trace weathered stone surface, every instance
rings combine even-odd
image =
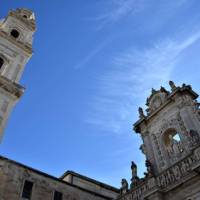
[[[199,104],[195,99],[199,96],[192,90],[191,86],[183,84],[182,87],[178,87],[170,80],[171,93],[162,87],[157,91],[152,88],[152,94],[147,100],[147,114],[146,116],[140,108],[139,115],[140,119],[134,124],[134,130],[141,135],[144,143],[142,144],[140,148],[147,158],[146,167],[147,165],[147,172],[143,179],[139,179],[129,191],[118,198],[121,200],[139,200],[148,199],[161,200],[190,199],[199,199],[200,193],[200,178],[199,174],[200,168],[200,135]]]
[[[93,181],[91,182],[89,178],[84,177],[80,175],[83,178],[80,180],[88,182],[81,185],[77,183],[70,183],[60,178],[60,179],[30,168],[23,165],[10,160],[0,156],[0,200],[16,200],[20,199],[22,193],[24,180],[27,180],[33,182],[33,188],[32,193],[31,200],[53,200],[54,191],[60,191],[63,195],[63,200],[104,200],[115,199],[119,194],[119,190],[110,186],[104,184],[97,181]],[[89,183],[94,186],[92,187],[97,186],[95,190],[87,187]]]
[[[18,100],[24,92],[24,88],[18,84],[24,70],[26,64],[32,55],[32,45],[33,35],[35,31],[35,20],[33,12],[25,9],[18,9],[14,11],[11,11],[7,17],[3,20],[1,20],[0,25],[0,58],[1,62],[0,67],[0,139],[2,138],[3,132],[5,126],[10,113]],[[12,33],[14,31],[16,35],[13,36]]]

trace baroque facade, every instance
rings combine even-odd
[[[146,157],[146,163],[147,171],[142,179],[137,176],[137,166],[133,161],[131,165],[132,177],[130,187],[126,179],[121,180],[122,185],[120,189],[111,186],[92,179],[72,171],[68,171],[58,178],[47,174],[4,157],[0,156],[0,200],[112,200],[193,200],[200,200],[200,113],[199,104],[197,100],[198,95],[193,91],[190,85],[183,85],[179,88],[170,80],[171,92],[162,87],[158,90],[152,89],[152,93],[146,103],[147,109],[145,114],[142,108],[139,108],[139,119],[134,125],[134,131],[142,136],[143,143],[140,148]],[[32,54],[32,47],[33,35],[36,29],[34,13],[26,9],[19,9],[9,12],[8,16],[0,22],[0,138],[2,137],[4,128],[10,112],[15,104],[24,92],[24,88],[19,83],[24,67]]]
[[[141,135],[143,142],[140,148],[146,157],[146,163],[147,171],[144,178],[139,178],[137,175],[137,165],[132,161],[132,176],[130,188],[129,189],[127,181],[123,178],[122,183],[121,194],[118,200],[141,200],[145,199],[152,200],[200,200],[200,117],[200,113],[199,104],[196,100],[198,96],[192,89],[190,85],[183,84],[181,87],[177,87],[171,80],[169,83],[172,91],[167,91],[163,86],[157,91],[152,88],[152,93],[148,99],[146,104],[147,108],[147,113],[145,116],[143,109],[139,107],[139,115],[140,119],[134,124],[134,130]]]

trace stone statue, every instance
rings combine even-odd
[[[132,178],[138,177],[137,176],[137,166],[132,160],[131,164]]]
[[[126,179],[122,179],[121,182],[120,194],[122,195],[127,193],[128,191],[128,183]]]
[[[139,106],[138,113],[139,111],[139,116],[140,118],[144,118],[145,116],[142,108],[140,107]]]
[[[171,88],[171,91],[173,91],[177,88],[174,83],[173,81],[169,81],[169,84]]]
[[[134,188],[135,185],[136,187],[140,179],[139,178],[137,175],[137,166],[132,160],[131,165],[132,176],[131,181],[131,189]]]

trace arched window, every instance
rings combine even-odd
[[[12,37],[14,37],[16,40],[18,38],[20,34],[19,31],[15,30],[17,29],[12,29],[10,33]]]
[[[177,141],[175,142],[180,142],[181,138],[180,140],[180,135],[176,130],[172,128],[173,129],[169,129],[166,131],[165,132],[163,136],[164,142],[165,145],[168,146],[172,143],[170,142]]]
[[[180,133],[179,133],[173,128],[166,130],[163,136],[163,141],[166,148],[170,156],[172,156],[174,154],[179,154],[183,152],[183,147],[181,141]]]
[[[1,69],[4,63],[3,57],[2,59],[0,56],[0,69]]]

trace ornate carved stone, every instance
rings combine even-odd
[[[132,160],[131,164],[132,178],[138,177],[137,176],[137,166]]]

